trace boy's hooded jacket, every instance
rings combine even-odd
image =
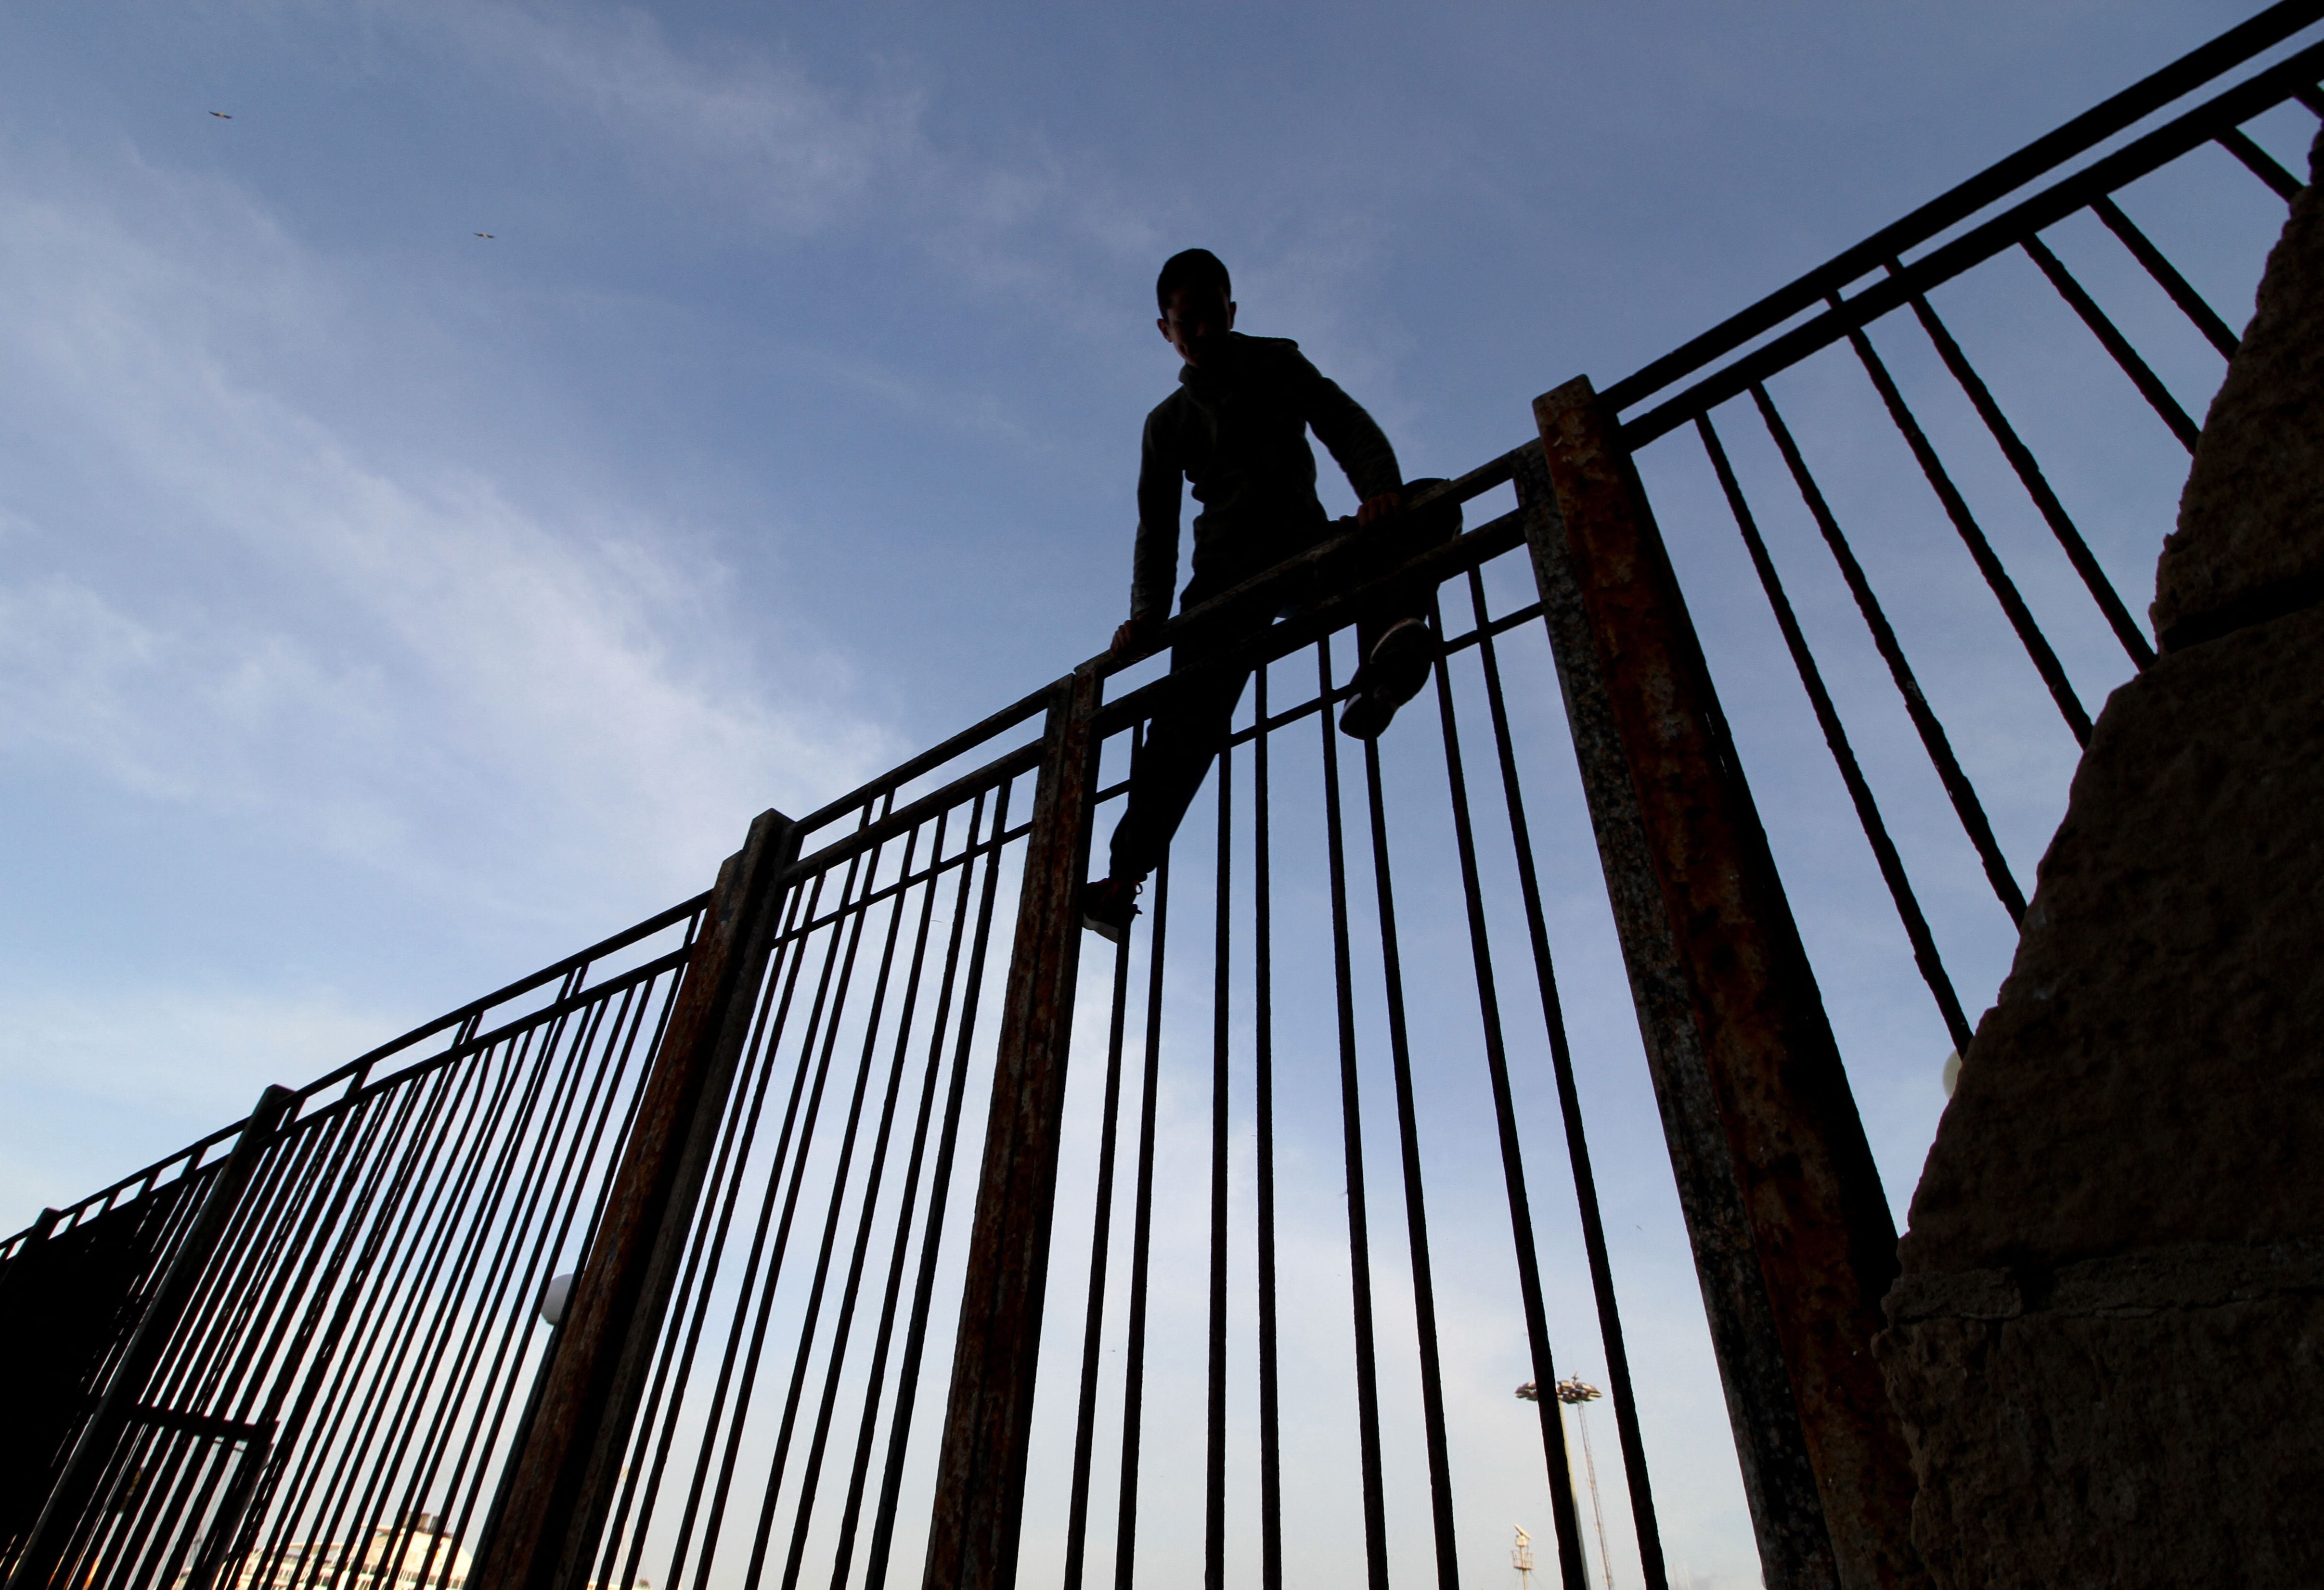
[[[1305,434],[1311,426],[1364,500],[1401,488],[1401,473],[1391,446],[1368,413],[1300,354],[1294,341],[1230,334],[1218,355],[1180,371],[1180,388],[1150,412],[1144,429],[1131,613],[1167,615],[1176,578],[1181,475],[1203,509],[1194,519],[1193,574],[1207,584],[1231,584],[1314,543],[1326,521],[1315,492],[1316,464]]]

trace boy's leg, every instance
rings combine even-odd
[[[1360,739],[1371,740],[1384,731],[1396,711],[1425,685],[1437,654],[1437,638],[1428,625],[1435,587],[1426,580],[1397,583],[1360,611],[1357,623],[1359,670],[1351,682],[1360,688],[1341,717],[1342,731]],[[1399,514],[1353,550],[1341,578],[1350,584],[1375,578],[1459,534],[1462,514],[1458,503],[1444,503],[1416,513]],[[1407,483],[1408,492],[1442,483],[1434,479]]]
[[[1233,712],[1250,673],[1240,667],[1187,683],[1148,723],[1143,742],[1133,758],[1125,810],[1111,838],[1110,878],[1127,883],[1144,878],[1158,865],[1215,758],[1230,736]],[[1172,673],[1189,672],[1264,629],[1272,620],[1271,612],[1240,613],[1204,640],[1173,648]]]

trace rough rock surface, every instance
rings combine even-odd
[[[2155,617],[2164,655],[2108,701],[2075,779],[2067,816],[2043,860],[2013,970],[1971,1044],[1916,1194],[1877,1352],[1914,1455],[1914,1541],[1939,1585],[1952,1586],[2324,1584],[2324,198],[2309,190],[2271,258],[2255,319],[2216,402],[2159,573]]]
[[[2311,185],[2293,202],[2289,225],[2270,257],[2243,345],[2211,405],[2173,534],[2165,538],[2152,620],[2166,648],[2200,641],[2253,619],[2271,616],[2324,596],[2324,195],[2314,183],[2324,143],[2321,133],[2310,154]]]
[[[1940,1582],[1958,1585],[2287,1585],[2324,1584],[2324,1532],[2314,1525],[2324,1484],[2311,1412],[2324,1402],[2324,1294],[2279,1291],[2252,1298],[2068,1310],[2051,1305],[1991,1319],[1949,1314],[1899,1324],[1884,1336],[1882,1355],[1909,1432],[1926,1466],[1914,1538]],[[2109,1291],[2115,1276],[2089,1275],[2090,1291]]]
[[[2168,656],[2108,701],[2074,786],[2069,814],[2043,861],[2014,970],[1973,1042],[1916,1195],[1877,1353],[1914,1453],[1915,1545],[1941,1585],[2324,1584],[2324,1533],[2310,1522],[2324,1483],[2324,916],[2323,609],[2311,609]]]
[[[2324,608],[2288,616],[2163,658],[2109,699],[2073,784],[2068,813],[2042,863],[2013,970],[1977,1032],[1915,1196],[1899,1255],[1906,1273],[2068,1264],[2153,1244],[2261,1241],[2319,1229],[2324,1159]]]

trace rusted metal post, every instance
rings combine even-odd
[[[124,1434],[136,1419],[149,1382],[162,1358],[264,1156],[299,1097],[290,1089],[271,1086],[264,1089],[205,1195],[203,1203],[152,1293],[128,1344],[78,1438],[8,1579],[8,1590],[41,1590],[53,1580],[89,1508]]]
[[[1892,1586],[1927,1583],[1908,1536],[1914,1485],[1903,1435],[1869,1348],[1896,1265],[1895,1227],[1803,947],[1674,573],[1618,425],[1583,378],[1536,400],[1543,457],[1533,464],[1527,528],[1597,836],[1706,1303],[1769,1585]]]
[[[1001,1024],[978,1198],[973,1223],[923,1584],[924,1590],[1005,1590],[1014,1583],[1040,1335],[1080,939],[1079,896],[1087,866],[1095,750],[1090,723],[1099,703],[1100,674],[1087,664],[1055,686],[1048,712]]]
[[[790,820],[770,810],[754,820],[743,848],[723,867],[589,1250],[576,1278],[521,1448],[511,1458],[511,1478],[470,1582],[478,1590],[579,1590],[586,1584],[705,1180],[713,1144],[745,1042],[779,913],[785,871],[797,849],[798,832]]]

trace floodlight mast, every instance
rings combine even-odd
[[[1554,1388],[1559,1402],[1573,1406],[1580,1430],[1600,1550],[1600,1559],[1607,1590],[1613,1590],[1613,1578],[1603,1518],[1601,1500],[1587,1424],[1585,1404],[1603,1395],[1598,1388],[1574,1376],[1557,1382]]]
[[[1528,1532],[1521,1526],[1515,1526],[1515,1542],[1511,1555],[1513,1567],[1519,1576],[1520,1590],[1530,1590],[1530,1576],[1536,1567]]]

